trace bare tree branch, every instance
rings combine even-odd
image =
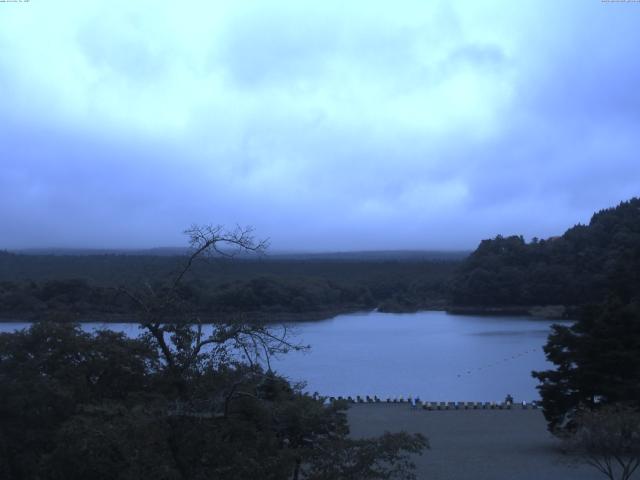
[[[145,282],[141,291],[135,293],[122,286],[118,291],[126,295],[139,308],[141,315],[140,323],[157,345],[167,367],[180,377],[204,361],[214,366],[240,353],[244,355],[244,359],[252,368],[264,360],[268,369],[271,368],[270,356],[306,348],[289,341],[286,326],[278,333],[271,327],[244,321],[240,319],[210,322],[211,333],[205,335],[202,322],[180,290],[182,283],[199,258],[212,254],[225,257],[234,257],[238,252],[263,253],[269,244],[267,240],[256,240],[251,227],[237,227],[229,231],[218,225],[193,225],[184,232],[188,237],[191,251],[183,265],[165,288],[156,288],[149,282]]]
[[[577,430],[567,438],[570,447],[583,456],[585,462],[595,468],[611,480],[618,478],[622,480],[628,480],[640,464],[640,413],[633,407],[620,404],[612,404],[592,409],[583,409],[576,418],[577,422]],[[617,478],[616,473],[621,474]]]

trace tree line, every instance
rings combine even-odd
[[[612,289],[624,298],[628,298],[640,289],[640,199],[635,198],[621,203],[616,207],[602,210],[593,215],[588,225],[577,225],[567,230],[562,236],[545,239],[535,238],[528,242],[521,236],[497,237],[491,240],[483,240],[475,251],[461,263],[451,284],[451,301],[455,305],[491,306],[500,305],[570,305],[577,306],[606,300]]]
[[[448,283],[457,262],[421,260],[394,261],[362,260],[345,261],[327,260],[291,260],[231,259],[218,257],[213,259],[197,258],[181,284],[182,291],[204,315],[243,313],[267,318],[285,314],[306,314],[320,316],[349,311],[379,308],[385,311],[404,311],[443,305],[447,302]],[[126,318],[134,309],[130,300],[115,288],[122,284],[131,286],[146,283],[158,289],[163,279],[175,273],[184,257],[145,257],[114,255],[83,256],[19,255],[5,253],[0,256],[0,316],[7,318],[51,319]]]

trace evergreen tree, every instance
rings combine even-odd
[[[583,408],[593,409],[601,405],[632,402],[640,408],[640,306],[638,302],[625,303],[614,297],[604,304],[585,308],[579,320],[570,327],[555,325],[544,349],[548,360],[557,366],[555,370],[533,372],[533,376],[542,382],[538,388],[541,394],[544,413],[551,431],[557,431],[571,427],[576,412]]]

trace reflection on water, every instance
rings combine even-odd
[[[417,396],[424,400],[439,401],[501,401],[509,392],[517,401],[539,399],[530,371],[549,368],[542,350],[550,325],[556,322],[520,317],[459,316],[438,312],[420,312],[412,314],[395,314],[370,312],[341,315],[328,320],[288,325],[298,343],[311,345],[311,351],[290,353],[274,360],[271,366],[294,381],[307,381],[307,391],[335,396],[376,395],[380,397]],[[83,324],[84,329],[110,328],[136,337],[140,331],[136,324]],[[0,323],[0,331],[13,331],[28,325],[19,323]]]

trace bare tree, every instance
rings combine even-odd
[[[612,404],[593,410],[582,410],[576,418],[577,429],[565,439],[571,449],[582,456],[585,461],[611,480],[629,480],[640,465],[640,412],[636,409],[627,406]]]
[[[289,341],[286,326],[276,327],[247,321],[240,316],[229,316],[210,322],[203,322],[198,311],[186,297],[184,290],[184,280],[199,259],[208,256],[232,257],[241,252],[261,254],[267,247],[268,241],[254,239],[252,227],[237,227],[230,231],[221,226],[204,225],[193,225],[184,232],[189,238],[190,251],[183,264],[169,281],[159,288],[154,288],[149,282],[136,291],[123,287],[118,290],[132,300],[137,309],[141,326],[159,348],[163,365],[178,378],[183,378],[204,361],[213,366],[228,362],[239,355],[250,365],[265,362],[270,370],[270,356],[304,348]]]

